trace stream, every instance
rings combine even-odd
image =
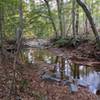
[[[88,88],[89,91],[95,94],[98,94],[96,93],[100,92],[100,68],[98,67],[91,67],[79,64],[75,64],[69,59],[65,57],[56,55],[48,50],[47,49],[33,48],[28,48],[28,49],[23,51],[23,54],[27,62],[28,63],[35,64],[35,63],[40,61],[47,64],[54,66],[53,74],[54,73],[56,73],[56,78],[59,79],[63,80],[67,80],[67,77],[71,77],[69,78],[77,80],[77,84],[83,87]]]

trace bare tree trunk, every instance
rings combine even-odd
[[[56,39],[58,36],[56,26],[52,17],[51,10],[50,11],[49,1],[48,0],[44,0],[47,6],[48,10],[48,12],[52,25],[56,35]]]
[[[64,4],[64,0],[61,0],[61,2],[62,8],[61,6],[62,12],[62,23],[63,33],[63,37],[67,36],[66,35],[66,24],[65,17],[66,17],[64,13],[64,9],[65,5]]]
[[[19,27],[16,33],[18,37],[17,36],[16,47],[17,51],[15,53],[13,65],[13,76],[11,88],[10,92],[9,99],[10,100],[12,93],[13,91],[14,99],[15,100],[16,100],[17,93],[16,82],[16,74],[17,76],[16,68],[16,64],[17,58],[19,54],[21,43],[22,36],[23,28],[23,17],[22,4],[22,0],[19,0],[18,4],[19,3],[18,11],[19,9],[19,26],[17,27]]]
[[[75,24],[75,0],[73,0],[72,3],[72,28],[74,39],[76,35]]]
[[[79,28],[79,6],[77,4],[76,8],[77,6],[76,11],[76,32],[75,32],[78,36]]]
[[[60,30],[60,35],[63,36],[63,29],[62,16],[62,1],[60,0],[56,0],[57,4],[58,12],[59,26]]]
[[[81,0],[76,0],[79,5],[81,6],[85,13],[89,21],[93,32],[96,39],[96,41],[100,47],[100,40],[99,35],[95,26],[94,20],[93,19],[91,15],[91,13],[86,6]]]
[[[23,29],[23,17],[22,4],[22,0],[19,0],[19,9],[18,7],[19,15],[19,26],[16,33],[17,35],[17,46],[18,44],[18,43],[22,42],[21,41]]]
[[[82,20],[85,20],[84,25],[84,32],[86,35],[85,36],[87,37],[89,33],[88,29],[89,27],[89,25],[87,17],[84,15],[83,17],[85,18]],[[87,4],[86,0],[85,3],[86,4]]]
[[[3,5],[0,5],[0,44],[2,54],[3,52],[3,28],[4,16],[4,12]]]

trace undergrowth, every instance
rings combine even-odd
[[[80,36],[73,38],[75,37],[69,36],[65,37],[59,37],[55,39],[53,39],[51,40],[54,46],[59,47],[76,47],[85,42],[88,42],[90,40],[88,39]]]

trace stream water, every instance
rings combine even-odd
[[[99,89],[100,92],[100,68],[98,67],[89,67],[84,65],[78,64],[71,63],[73,62],[71,60],[61,56],[58,56],[54,54],[48,50],[44,49],[34,49],[31,48],[26,50],[23,53],[24,57],[28,60],[26,60],[28,63],[32,63],[33,64],[37,62],[41,61],[43,62],[54,66],[54,71],[52,72],[57,73],[57,77],[59,77],[63,80],[64,79],[66,79],[66,77],[71,77],[69,78],[76,79],[78,84],[79,85],[85,87],[87,87],[89,90],[90,91],[95,94],[96,94]]]

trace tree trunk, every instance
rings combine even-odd
[[[18,7],[19,11],[19,26],[17,30],[17,34],[16,32],[17,36],[17,44],[18,42],[17,46],[21,41],[23,29],[23,15],[22,4],[22,0],[19,0],[19,9]]]
[[[56,0],[57,4],[58,13],[59,25],[60,32],[60,36],[63,36],[63,29],[62,16],[62,1],[60,0]]]
[[[1,52],[3,52],[3,28],[4,16],[4,11],[2,3],[0,6],[0,42]]]
[[[57,30],[53,19],[52,16],[49,4],[47,0],[44,0],[47,6],[48,10],[48,12],[52,25],[56,35],[56,39],[58,37]]]
[[[87,37],[89,33],[88,28],[88,21],[86,17],[85,22],[85,31]]]
[[[76,33],[75,26],[75,0],[73,0],[72,3],[72,25],[73,37],[75,38]]]
[[[61,0],[61,2],[62,8],[61,6],[62,12],[62,23],[63,33],[63,37],[67,36],[66,35],[66,24],[65,17],[66,17],[64,13],[65,3],[64,5],[64,0]]]
[[[23,30],[23,17],[22,4],[22,0],[18,0],[20,1],[17,3],[19,3],[18,7],[19,13],[19,24],[18,28],[17,33],[16,33],[18,37],[17,38],[16,45],[16,49],[17,51],[15,53],[13,65],[13,76],[11,89],[12,91],[10,91],[10,95],[12,92],[13,90],[14,96],[14,100],[16,100],[17,92],[16,79],[16,72],[17,74],[16,70],[17,72],[16,67],[17,67],[16,64],[17,58],[19,54],[21,45],[22,34]],[[10,99],[10,96],[9,97]]]
[[[0,46],[2,49],[2,8],[0,6]]]
[[[76,24],[75,22],[76,26],[76,32],[75,32],[78,36],[79,28],[79,6],[77,4],[76,8],[77,6],[76,11]]]
[[[97,44],[98,42],[99,48],[100,46],[100,40],[99,35],[95,26],[95,24],[93,18],[92,19],[91,13],[86,6],[81,0],[76,0],[79,5],[81,6],[85,13],[89,21],[93,32],[96,39]]]

